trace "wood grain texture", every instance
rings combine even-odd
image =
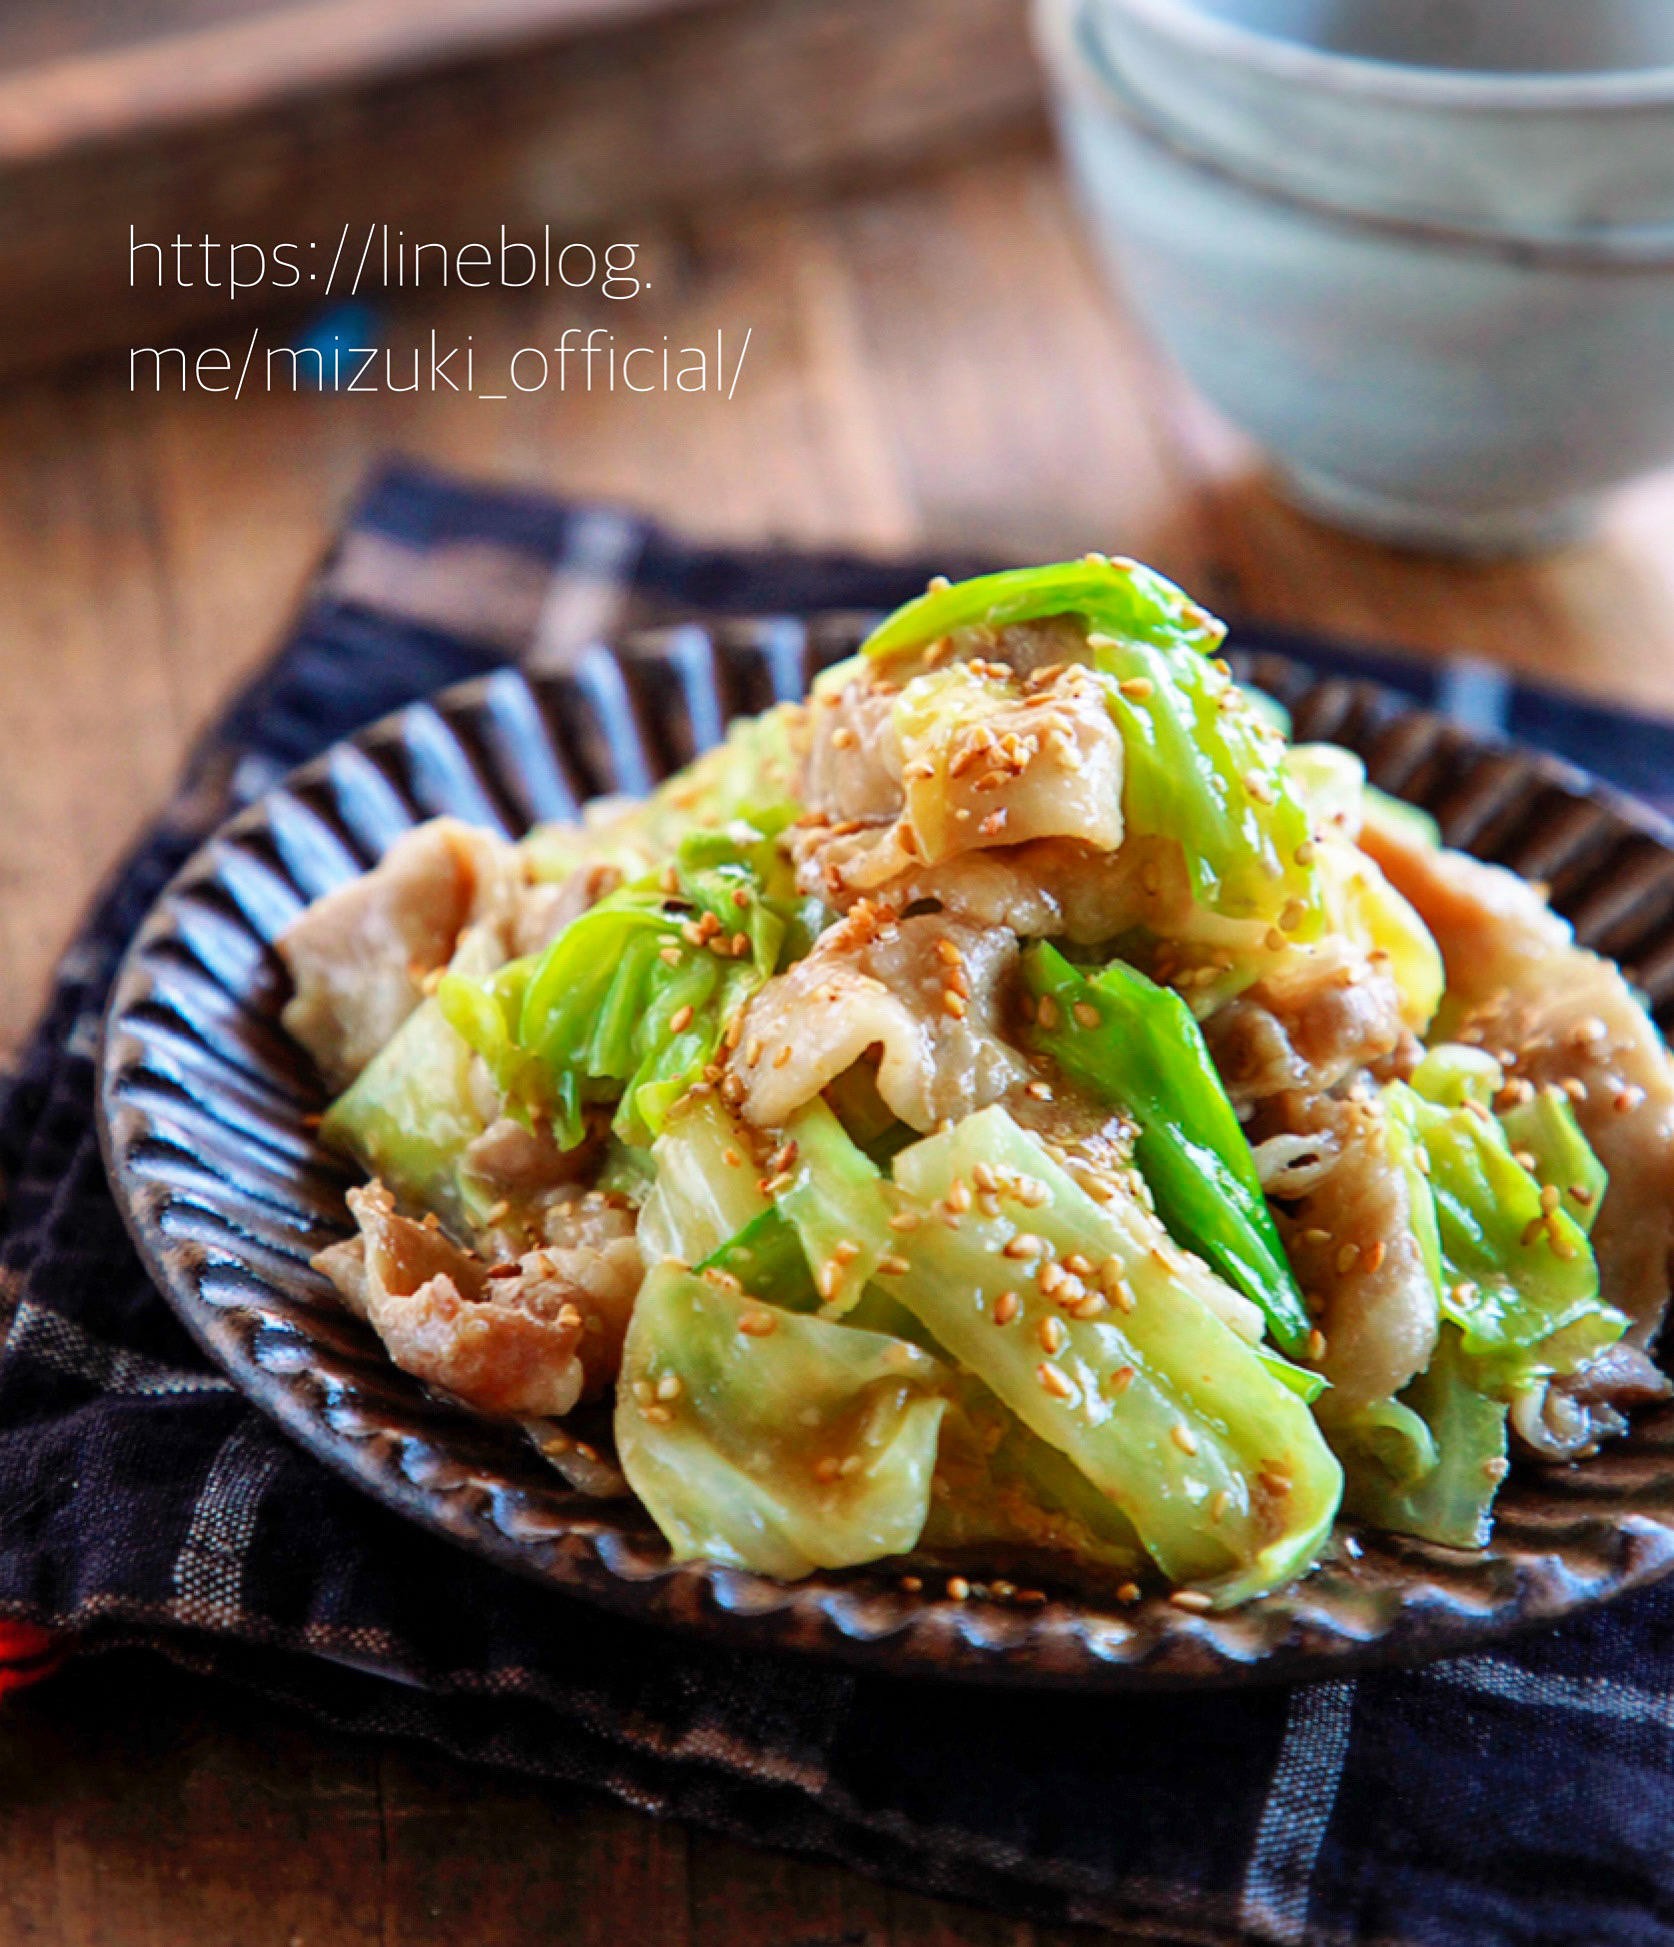
[[[1465,567],[1343,539],[1276,502],[1244,445],[1163,370],[1095,280],[1048,158],[1013,143],[985,158],[880,191],[812,202],[777,196],[637,224],[653,285],[632,327],[639,337],[755,327],[750,367],[734,401],[547,395],[514,402],[301,396],[142,401],[97,369],[0,392],[0,1046],[21,1037],[86,894],[160,802],[191,734],[275,640],[291,600],[367,463],[393,446],[488,476],[625,499],[712,538],[1063,555],[1094,544],[1146,555],[1217,605],[1249,616],[1434,651],[1466,649],[1594,692],[1674,710],[1674,476],[1631,489],[1592,545],[1534,563]],[[427,1755],[330,1739],[260,1707],[117,1665],[73,1672],[0,1713],[0,1947],[184,1947],[189,1941],[356,1947],[362,1942],[677,1942],[680,1946],[1023,1947],[1028,1929],[551,1794],[470,1773]],[[454,301],[394,313],[389,335],[473,331],[485,355],[605,317],[578,304]]]
[[[256,1698],[121,1655],[76,1668],[0,1711],[0,1944],[11,1947],[461,1947],[863,1947],[1089,1947],[1113,1937],[1077,1929],[1041,1928],[879,1885],[832,1865],[768,1853],[576,1794],[479,1771],[414,1745],[321,1735],[294,1716]]]
[[[311,0],[128,48],[8,72],[0,48],[0,374],[161,338],[226,315],[226,290],[153,284],[149,257],[129,282],[128,233],[166,248],[175,237],[303,246],[298,264],[317,280],[245,294],[241,310],[298,311],[322,296],[335,240],[381,223],[410,237],[456,244],[510,231],[587,235],[644,208],[689,209],[728,195],[896,171],[907,161],[974,151],[1040,121],[1040,87],[1019,0],[650,0]]]

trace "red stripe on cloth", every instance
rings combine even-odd
[[[31,1624],[0,1620],[0,1698],[12,1690],[23,1688],[52,1674],[64,1660],[64,1651],[54,1634]]]

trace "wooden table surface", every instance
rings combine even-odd
[[[269,647],[346,499],[375,455],[398,447],[477,474],[631,501],[709,537],[1059,557],[1094,546],[1145,556],[1223,611],[1425,650],[1461,650],[1674,713],[1674,475],[1624,493],[1594,544],[1539,562],[1470,567],[1404,555],[1332,534],[1274,500],[1248,451],[1143,346],[1090,268],[1050,158],[1024,147],[841,201],[762,203],[637,232],[653,289],[634,310],[636,338],[754,331],[748,365],[734,400],[623,395],[484,400],[369,397],[134,398],[116,361],[0,397],[0,1049],[26,1032],[54,958],[90,891],[161,802],[193,732]],[[72,1671],[0,1709],[0,1947],[219,1942],[329,1947],[365,1942],[861,1944],[1069,1940],[650,1821],[632,1811],[480,1775],[421,1752],[330,1737],[266,1707],[130,1661]],[[397,312],[389,339],[472,331],[481,358],[610,317],[541,299]]]

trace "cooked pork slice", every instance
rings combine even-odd
[[[569,1151],[559,1150],[549,1121],[541,1120],[532,1129],[506,1115],[498,1115],[465,1147],[461,1160],[462,1171],[493,1200],[498,1196],[520,1204],[578,1181],[592,1173],[598,1163],[603,1131],[602,1124],[589,1132],[589,1137]]]
[[[928,900],[981,927],[1006,927],[1021,937],[1064,937],[1087,943],[1109,938],[1134,921],[1140,909],[1138,880],[1119,855],[1101,854],[1076,841],[1054,840],[964,853],[932,867],[898,854],[895,872],[876,877],[884,842],[875,828],[849,829],[806,825],[788,835],[799,888],[843,914],[861,902],[899,912]]]
[[[493,1267],[456,1244],[441,1229],[398,1215],[388,1188],[377,1182],[348,1194],[361,1237],[318,1254],[315,1264],[331,1279],[349,1307],[373,1326],[395,1364],[487,1416],[518,1418],[567,1414],[585,1393],[599,1392],[613,1379],[641,1265],[630,1234],[603,1245],[546,1248]]]
[[[635,1210],[619,1195],[570,1185],[552,1191],[542,1202],[511,1210],[479,1240],[479,1248],[497,1253],[497,1262],[537,1263],[543,1273],[555,1273],[570,1290],[584,1317],[579,1353],[585,1373],[584,1398],[591,1399],[605,1391],[617,1376],[622,1342],[644,1270]],[[596,1159],[596,1145],[588,1151]]]
[[[1390,1128],[1382,1102],[1374,1097],[1291,1101],[1285,1105],[1293,1131],[1337,1146],[1336,1161],[1317,1187],[1302,1199],[1285,1230],[1288,1255],[1326,1343],[1316,1363],[1332,1384],[1329,1411],[1348,1410],[1395,1395],[1430,1362],[1439,1329],[1436,1291],[1413,1228],[1408,1173],[1390,1159]]]
[[[1504,1062],[1512,1097],[1528,1088],[1557,1085],[1572,1097],[1578,1122],[1610,1177],[1593,1235],[1604,1297],[1632,1319],[1631,1343],[1648,1346],[1666,1307],[1674,1242],[1674,1069],[1660,1033],[1614,964],[1576,945],[1567,926],[1527,883],[1499,867],[1412,841],[1402,833],[1368,827],[1366,841],[1392,881],[1435,933],[1449,976],[1446,1015],[1453,1037],[1483,1046]]]
[[[1627,1431],[1629,1410],[1670,1397],[1671,1384],[1642,1349],[1619,1342],[1568,1377],[1529,1389],[1513,1403],[1509,1423],[1522,1442],[1546,1460],[1570,1461],[1594,1450],[1601,1440]]]
[[[1072,842],[1083,870],[1122,843],[1123,746],[1100,682],[1080,667],[1058,666],[1020,682],[1001,665],[969,661],[920,677],[899,692],[855,679],[816,710],[805,781],[809,815],[792,839],[800,884],[842,911],[861,898],[884,894],[895,908],[927,895],[909,884],[934,874],[988,893],[989,906],[1029,902],[1030,931],[1061,931],[1061,906],[1051,887],[1039,888],[1016,849],[1049,840]],[[1003,847],[1008,854],[1009,884],[987,866],[988,856]]]
[[[507,903],[520,874],[515,853],[503,840],[451,818],[436,818],[403,835],[373,870],[315,900],[279,937],[276,945],[296,988],[282,1015],[285,1028],[310,1052],[334,1091],[347,1086],[419,1003],[424,977],[446,964],[463,929],[472,921]]]
[[[1402,1020],[1401,995],[1385,963],[1344,941],[1329,941],[1283,954],[1259,982],[1215,1011],[1203,1025],[1208,1046],[1235,1106],[1245,1110],[1263,1098],[1291,1091],[1313,1094],[1329,1090],[1359,1071],[1385,1062],[1410,1038]]]
[[[899,688],[895,684],[855,678],[838,690],[828,691],[813,708],[809,722],[809,744],[800,793],[803,804],[833,821],[859,820],[879,824],[896,819],[903,805],[901,741],[892,719]]]
[[[863,905],[823,933],[808,957],[766,983],[744,1010],[729,1072],[731,1090],[747,1118],[761,1127],[780,1127],[796,1109],[873,1050],[879,1050],[877,1089],[894,1115],[925,1132],[944,1117],[961,1118],[1003,1097],[1031,1076],[1023,1057],[1000,1036],[1006,988],[1018,957],[1017,942],[1008,932],[972,927],[941,913],[898,919]]]
[[[929,645],[885,659],[879,667],[898,680],[957,661],[987,662],[1005,665],[1020,678],[1057,665],[1092,662],[1086,629],[1077,616],[1066,614],[995,626],[977,624],[957,630]]]

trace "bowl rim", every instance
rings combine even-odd
[[[1332,51],[1281,38],[1207,12],[1198,0],[1085,0],[1088,12],[1125,13],[1192,53],[1264,75],[1287,86],[1447,113],[1557,114],[1674,107],[1674,61],[1644,68],[1542,73],[1433,68]]]

